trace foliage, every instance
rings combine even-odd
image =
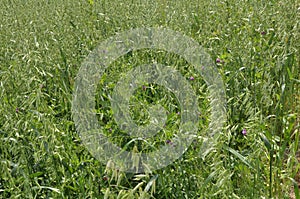
[[[237,1],[214,1],[210,0],[176,1],[159,0],[153,1],[133,1],[126,3],[120,0],[106,1],[73,1],[67,0],[41,1],[1,0],[0,5],[2,16],[0,20],[0,112],[0,198],[7,198],[201,198],[288,198],[291,188],[295,183],[295,192],[299,193],[294,179],[299,171],[299,164],[296,155],[299,151],[300,84],[300,3],[293,0],[268,1],[254,2],[245,0]],[[133,52],[115,61],[102,78],[98,86],[96,111],[101,122],[113,140],[121,145],[130,142],[130,137],[122,136],[115,124],[109,102],[109,96],[122,74],[138,65],[154,61],[177,68],[190,83],[197,94],[201,112],[199,126],[199,137],[182,157],[166,168],[150,173],[132,175],[120,172],[111,165],[103,165],[88,152],[76,132],[71,115],[71,105],[74,80],[81,64],[90,52],[102,41],[118,32],[138,27],[159,27],[167,27],[191,37],[204,47],[215,62],[226,86],[227,106],[227,121],[216,145],[203,152],[201,136],[209,122],[209,95],[208,90],[201,76],[181,58],[176,55],[162,51],[144,50]],[[142,86],[133,96],[131,102],[131,115],[140,125],[147,121],[147,107],[153,103],[159,103],[169,111],[166,130],[150,141],[155,147],[172,138],[173,132],[177,130],[180,108],[173,95],[157,85],[145,84],[145,92]],[[139,142],[131,142],[130,147],[140,146],[139,151],[144,149]],[[247,135],[241,134],[244,128]]]

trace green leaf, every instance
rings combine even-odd
[[[57,193],[60,193],[60,190],[56,188],[44,186],[35,186],[31,188],[34,189],[48,189]]]
[[[35,172],[37,173],[30,174],[29,177],[32,178],[38,177],[43,175],[43,172]]]
[[[225,149],[230,152],[237,157],[245,164],[249,167],[249,168],[254,169],[252,165],[250,165],[252,164],[248,162],[244,156],[243,156],[235,150],[227,146],[224,146],[224,150]]]
[[[92,5],[94,5],[94,0],[89,0],[89,4]]]
[[[205,180],[202,186],[202,188],[206,187],[206,186],[213,178],[217,173],[217,171],[213,171],[213,172],[209,174],[209,175]]]
[[[155,181],[158,177],[158,175],[154,175],[156,176],[153,176],[147,184],[144,190],[146,192],[148,192],[151,187]]]
[[[261,134],[260,135],[260,136],[265,145],[270,152],[271,149],[271,145],[269,141],[265,135]]]

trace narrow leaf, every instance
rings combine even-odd
[[[252,165],[248,162],[244,156],[243,156],[235,150],[227,146],[224,147],[224,148],[240,159],[242,162],[252,169],[254,169]]]

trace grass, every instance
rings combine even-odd
[[[299,152],[300,91],[299,87],[300,71],[300,2],[296,0],[251,2],[246,0],[238,1],[216,1],[194,0],[189,2],[160,0],[152,1],[133,1],[126,3],[120,0],[106,1],[42,1],[1,0],[0,5],[2,15],[0,19],[0,111],[0,198],[183,198],[290,198],[292,186],[298,199],[299,161],[296,157]],[[104,165],[92,156],[83,144],[76,131],[71,112],[73,91],[75,79],[81,65],[90,52],[101,42],[117,33],[138,27],[167,27],[191,37],[204,47],[214,61],[220,59],[216,64],[226,86],[227,120],[224,128],[220,133],[217,144],[203,152],[201,149],[202,139],[196,139],[183,156],[167,167],[153,172],[136,175],[121,172],[115,169],[112,163]],[[149,149],[142,143],[133,141],[120,130],[114,121],[109,99],[113,89],[121,76],[138,65],[155,62],[171,66],[177,69],[190,84],[197,95],[200,110],[199,137],[204,133],[210,121],[209,90],[203,79],[185,60],[174,54],[160,50],[142,50],[131,52],[115,61],[106,71],[97,88],[96,109],[99,121],[113,141],[123,146],[130,142],[127,146],[140,151]],[[156,84],[146,84],[145,92],[141,84],[130,100],[130,113],[138,125],[149,122],[148,106],[159,103],[169,112],[165,130],[148,141],[156,148],[172,137],[178,131],[180,106],[173,94]],[[248,132],[245,136],[241,133],[244,128]],[[194,81],[188,80],[193,75]]]

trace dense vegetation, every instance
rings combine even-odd
[[[155,0],[125,1],[120,0],[104,1],[83,0],[77,1],[66,0],[42,1],[1,0],[0,37],[0,198],[263,198],[288,198],[295,193],[300,199],[297,180],[299,184],[299,155],[300,95],[300,2],[296,0],[262,1],[235,0],[231,1],[196,0],[188,1]],[[226,101],[227,119],[223,129],[219,134],[217,144],[208,149],[204,155],[201,149],[202,139],[196,139],[184,155],[168,167],[148,173],[136,175],[122,172],[103,164],[91,155],[82,142],[76,131],[71,112],[74,84],[79,68],[91,51],[95,49],[100,42],[120,32],[139,27],[165,27],[182,33],[194,39],[208,52],[222,77],[226,88]],[[97,89],[96,110],[101,123],[115,142],[123,146],[130,141],[130,137],[120,131],[114,121],[109,101],[109,96],[121,76],[134,67],[146,63],[155,62],[174,67],[185,77],[197,94],[201,112],[199,124],[199,137],[210,121],[210,107],[209,90],[202,77],[187,62],[177,55],[162,50],[146,49],[132,52],[114,62],[102,77]],[[154,84],[141,85],[130,101],[132,118],[140,125],[147,121],[146,109],[153,103],[159,103],[169,111],[165,133],[150,139],[154,147],[172,142],[172,133],[178,129],[180,107],[175,97],[164,88]],[[131,142],[133,148],[140,143]]]

